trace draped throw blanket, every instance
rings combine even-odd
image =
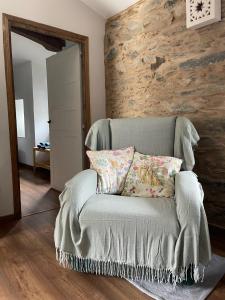
[[[67,183],[64,191],[60,196],[61,208],[57,217],[54,236],[57,255],[57,259],[61,265],[77,271],[116,276],[134,279],[157,280],[159,282],[169,282],[176,284],[187,279],[188,271],[196,282],[203,279],[203,270],[211,258],[211,252],[207,222],[203,206],[203,193],[196,176],[193,172],[189,171],[180,172],[176,177],[175,181],[176,199],[155,199],[102,195],[96,195],[97,175],[94,170],[84,170]]]
[[[200,138],[195,128],[191,122],[187,118],[183,117],[177,117],[176,122],[175,134],[174,151],[174,155],[175,157],[183,159],[182,169],[185,170],[192,170],[195,164],[195,160],[194,156],[193,147],[195,147],[200,139]]]
[[[185,280],[189,274],[196,282],[203,279],[204,270],[211,258],[211,251],[207,221],[203,205],[203,192],[197,177],[192,171],[195,161],[192,147],[196,145],[199,139],[198,133],[191,122],[187,119],[182,117],[170,117],[165,119],[159,118],[109,120],[99,120],[91,128],[86,139],[86,145],[92,150],[101,150],[127,146],[131,139],[133,144],[128,146],[140,147],[149,154],[173,156],[183,159],[182,171],[175,176],[175,198],[155,198],[129,197],[113,195],[96,194],[97,182],[97,173],[93,170],[85,170],[78,174],[67,183],[64,190],[60,196],[61,207],[56,220],[54,235],[57,259],[61,265],[77,271],[116,276],[134,279],[156,280],[160,282],[169,282],[176,284]]]
[[[97,151],[98,150],[107,150],[111,149],[110,129],[110,119],[102,119],[95,122],[90,129],[87,135],[85,142],[85,144],[89,149]]]

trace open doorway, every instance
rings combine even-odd
[[[46,62],[48,58],[56,54],[56,52],[50,51],[45,48],[40,44],[28,38],[16,33],[12,32],[11,36],[14,84],[17,131],[18,157],[18,162],[20,181],[21,205],[21,210],[22,216],[25,216],[36,213],[57,208],[58,207],[57,192],[51,189],[51,171],[50,164],[51,148],[49,134],[49,126],[48,122],[49,118],[47,74]]]
[[[88,70],[88,38],[58,29],[7,15],[4,15],[4,40],[9,120],[13,178],[14,196],[14,214],[15,218],[58,208],[58,193],[63,190],[64,183],[85,167],[85,153],[83,145],[84,138],[90,125],[89,81]]]

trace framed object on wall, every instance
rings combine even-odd
[[[186,22],[187,28],[199,28],[213,23],[221,20],[221,0],[186,0]]]

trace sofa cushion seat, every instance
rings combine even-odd
[[[117,257],[118,261],[123,261],[131,265],[136,264],[141,265],[147,256],[150,266],[153,259],[156,264],[158,258],[161,263],[162,259],[160,254],[162,248],[162,253],[168,253],[168,257],[163,259],[167,262],[172,263],[173,255],[175,247],[175,243],[179,233],[179,223],[177,219],[175,200],[166,198],[153,198],[131,197],[98,194],[93,196],[87,201],[82,210],[79,217],[80,226],[86,236],[85,240],[92,245],[92,239],[96,239],[94,244],[99,246],[89,254],[89,246],[85,243],[80,245],[82,251],[85,251],[88,258],[110,261],[112,257]],[[101,222],[101,232],[99,232],[99,222]],[[149,253],[143,253],[148,249]],[[149,247],[142,247],[147,244]],[[133,249],[131,254],[129,249]],[[136,259],[134,262],[134,256]]]

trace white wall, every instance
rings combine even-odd
[[[89,36],[90,52],[90,84],[91,106],[91,113],[92,121],[105,117],[105,87],[104,64],[104,42],[105,20],[78,0],[47,0],[43,1],[37,0],[0,0],[0,13],[5,13],[53,26],[57,27],[77,33]],[[12,182],[9,135],[7,109],[7,103],[4,64],[2,28],[2,15],[0,15],[0,144],[1,148],[0,155],[0,216],[7,215],[13,213],[13,205]]]
[[[46,122],[49,120],[48,97],[47,77],[46,62],[46,58],[42,57],[42,58],[32,61],[32,67],[33,89],[33,95],[34,117],[35,139],[35,145],[39,144],[40,142],[44,142],[49,141],[49,124]],[[49,159],[48,154],[44,153],[36,152],[36,159],[39,161],[45,161]],[[54,55],[54,52],[51,53]]]
[[[29,165],[33,165],[33,152],[32,150],[35,144],[34,125],[34,120],[33,97],[32,73],[32,66],[30,61],[25,63],[14,66],[14,79],[15,99],[24,99],[24,107],[25,129],[25,138],[18,138],[18,146],[19,162]]]
[[[47,122],[49,120],[48,105],[48,99],[47,78],[46,63],[46,59],[43,59],[38,62],[34,61],[32,63],[32,67],[33,89],[34,111],[35,134],[35,143],[37,144],[44,141],[49,141],[49,126]]]

